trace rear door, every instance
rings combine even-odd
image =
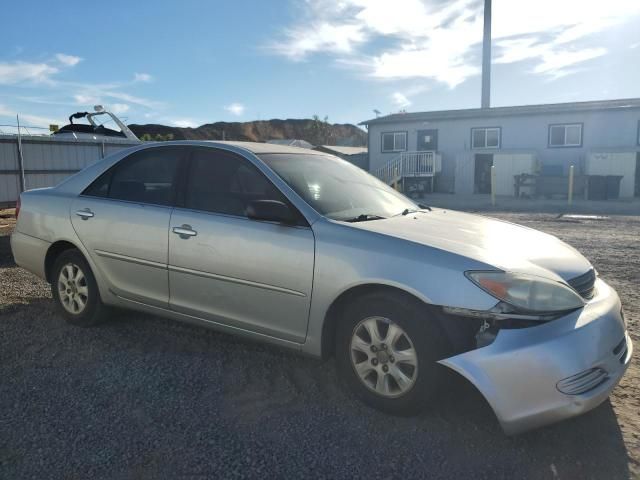
[[[291,226],[270,222],[251,220],[245,214],[248,202],[259,199],[286,200],[273,184],[247,159],[223,150],[211,148],[194,148],[188,172],[182,208],[177,207],[171,217],[171,231],[169,235],[169,265],[170,307],[176,311],[223,323],[227,325],[297,342],[303,342],[305,337],[311,296],[314,261],[314,237],[310,227],[301,221],[300,225]]]
[[[169,295],[167,266],[169,222],[176,194],[181,160],[187,150],[183,147],[168,147],[158,146],[135,152],[122,160],[94,182],[73,203],[71,213],[72,223],[76,232],[113,291],[120,297],[156,306],[167,308]]]

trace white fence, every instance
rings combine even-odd
[[[139,144],[128,140],[108,139],[93,142],[89,141],[60,140],[53,137],[32,135],[34,136],[0,135],[0,206],[7,206],[15,203],[21,191],[35,188],[46,187],[55,185],[69,176],[112,153]]]
[[[384,182],[388,184],[394,183],[404,177],[433,177],[436,173],[440,171],[440,157],[436,155],[434,151],[414,151],[412,152],[403,152],[397,157],[388,162],[387,164],[374,172],[374,175]]]

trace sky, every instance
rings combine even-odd
[[[69,0],[63,4],[33,0],[5,5],[0,40],[0,124],[15,124],[17,113],[23,125],[46,127],[51,123],[63,125],[70,114],[101,104],[129,123],[158,123],[188,128],[217,121],[243,121],[278,118],[328,117],[330,122],[357,123],[375,116],[374,112],[422,111],[480,107],[480,86],[483,0],[236,0],[232,1],[158,0],[147,2],[112,0],[98,4]],[[491,106],[517,105],[640,97],[640,0],[493,0]]]

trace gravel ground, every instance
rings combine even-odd
[[[252,343],[210,331],[136,313],[123,313],[99,328],[84,329],[68,326],[53,310],[47,285],[13,265],[8,241],[12,220],[0,214],[0,478],[207,478],[211,477],[410,478],[640,478],[640,372],[637,354],[627,374],[607,402],[586,415],[515,437],[504,436],[485,401],[470,385],[452,373],[446,389],[430,411],[416,418],[398,418],[381,414],[356,402],[338,386],[333,361],[322,363],[275,348]],[[623,300],[632,337],[638,346],[640,327],[640,217],[613,217],[601,220],[569,220],[546,214],[493,214],[492,215],[553,233],[577,247],[591,259],[602,276],[617,289]]]

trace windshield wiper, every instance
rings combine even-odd
[[[404,210],[398,214],[394,215],[394,217],[397,216],[401,216],[399,215],[405,216],[412,213],[416,213],[425,210],[431,211],[431,207],[422,204],[418,204],[419,209],[410,209],[408,208]]]
[[[345,219],[343,220],[351,223],[360,222],[374,220],[385,219],[386,217],[381,216],[373,214],[361,214],[356,217]]]

